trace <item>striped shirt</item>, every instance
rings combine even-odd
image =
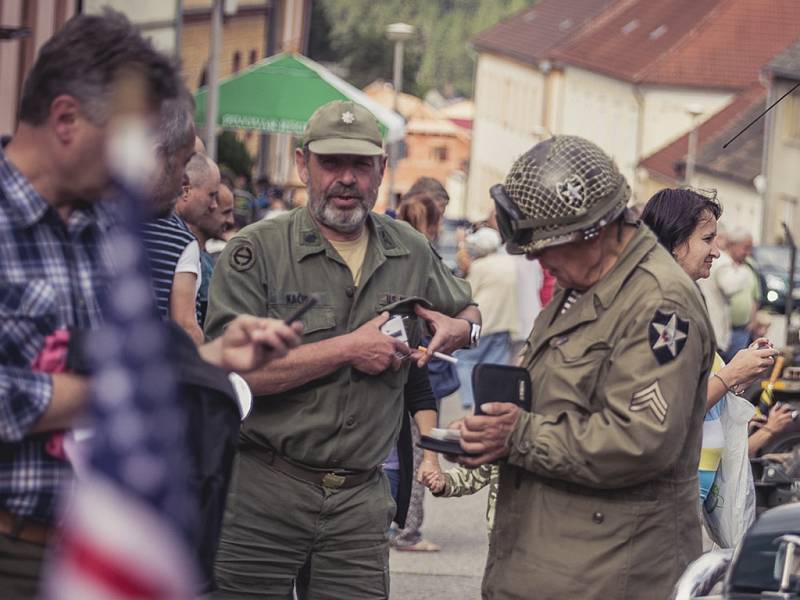
[[[28,435],[31,427],[43,414],[52,399],[53,383],[49,374],[32,370],[31,364],[42,349],[47,336],[55,331],[69,328],[94,329],[101,321],[100,302],[108,277],[110,260],[104,246],[107,231],[113,223],[113,208],[106,203],[76,206],[66,223],[0,150],[0,507],[17,515],[49,523],[53,521],[56,498],[60,488],[72,478],[70,464],[53,457],[44,450],[49,434]]]
[[[191,233],[186,224],[179,216],[174,214],[168,217],[152,220],[142,225],[142,239],[150,264],[154,290],[158,308],[162,318],[166,320],[170,318],[170,297],[177,264],[183,252],[190,243],[196,241],[195,236]],[[198,301],[196,313],[200,324],[200,309]]]

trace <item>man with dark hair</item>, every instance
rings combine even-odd
[[[113,206],[99,201],[108,187],[111,172],[105,158],[110,140],[109,121],[113,113],[112,96],[120,77],[130,68],[143,80],[154,119],[163,102],[187,93],[172,62],[152,48],[123,15],[110,11],[101,16],[80,15],[71,20],[42,48],[24,86],[19,124],[13,140],[4,140],[0,154],[0,442],[0,591],[7,598],[31,598],[37,595],[39,573],[46,546],[55,535],[55,509],[58,492],[71,480],[72,469],[56,445],[48,444],[54,431],[69,428],[85,406],[88,386],[86,378],[64,371],[66,329],[93,329],[103,321],[100,306],[110,267],[105,242],[115,214]],[[250,317],[236,326],[237,341],[226,332],[220,344],[208,344],[200,349],[202,356],[214,364],[231,366],[231,356],[258,356],[265,331],[278,325]],[[175,176],[162,161],[159,179],[172,199],[178,196],[184,162],[180,164],[176,187]],[[174,149],[162,146],[163,153],[175,154]]]
[[[109,182],[109,172],[104,160],[111,106],[111,90],[121,69],[135,67],[149,86],[151,106],[158,107],[164,99],[176,96],[182,85],[173,64],[145,41],[123,15],[109,12],[103,16],[78,16],[44,45],[26,80],[21,100],[20,122],[15,135],[0,152],[0,314],[12,317],[0,320],[0,435],[3,449],[0,455],[0,588],[8,598],[34,597],[46,542],[54,535],[56,494],[71,477],[71,465],[47,450],[49,432],[67,427],[85,404],[87,385],[83,378],[64,372],[48,373],[33,367],[48,335],[63,328],[95,328],[100,322],[99,298],[106,275],[106,256],[102,248],[104,236],[113,219],[111,208],[98,202]]]

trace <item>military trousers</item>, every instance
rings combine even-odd
[[[395,508],[387,477],[378,469],[368,481],[351,488],[334,490],[290,476],[275,469],[260,451],[244,450],[236,456],[220,544],[215,563],[215,574],[218,590],[213,594],[214,599],[251,598],[291,600],[294,583],[301,569],[308,563],[308,579],[304,597],[309,600],[372,599],[389,598],[389,555],[387,533]]]

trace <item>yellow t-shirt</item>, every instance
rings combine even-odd
[[[365,227],[362,234],[357,240],[347,241],[338,241],[328,240],[345,262],[350,270],[353,278],[354,283],[357,287],[360,283],[361,273],[369,239],[369,231]]]

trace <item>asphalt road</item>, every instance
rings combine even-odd
[[[427,493],[425,501],[425,516],[422,529],[424,537],[442,547],[441,552],[398,552],[392,548],[390,558],[391,580],[391,600],[465,600],[480,599],[480,587],[488,546],[488,541],[485,515],[488,487],[477,494],[459,498],[436,498]],[[443,400],[441,421],[444,425],[462,414],[457,394]],[[451,465],[443,461],[441,466],[445,469]]]

